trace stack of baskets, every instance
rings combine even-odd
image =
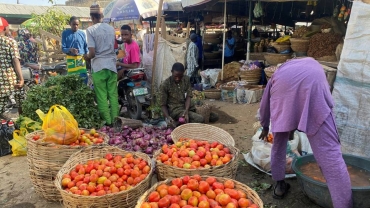
[[[104,147],[90,147],[82,150],[73,154],[70,158],[62,167],[57,174],[54,183],[55,186],[60,193],[63,199],[63,203],[65,208],[90,207],[108,207],[112,208],[127,207],[134,207],[138,200],[140,196],[142,196],[144,192],[150,188],[150,184],[153,171],[151,159],[148,155],[138,152],[130,152],[122,150],[116,147],[106,146]],[[107,153],[111,153],[113,155],[119,155],[123,156],[129,153],[133,154],[135,158],[141,158],[145,160],[151,168],[150,172],[145,179],[135,186],[128,190],[115,193],[108,194],[103,196],[84,196],[70,193],[62,189],[61,182],[64,174],[68,174],[71,170],[75,168],[77,164],[83,164],[90,160],[98,159],[103,158]]]
[[[240,71],[239,74],[239,78],[241,81],[245,81],[250,84],[258,84],[261,78],[262,74],[262,69],[260,68],[256,68],[258,69],[248,70]]]
[[[297,56],[306,56],[309,46],[309,38],[290,38],[291,46],[292,50],[296,53]]]
[[[42,139],[44,134],[43,130],[39,130],[26,135],[27,145],[27,160],[29,168],[30,176],[31,180],[36,192],[41,195],[46,199],[52,201],[60,201],[62,198],[59,192],[55,187],[54,182],[56,174],[69,158],[73,154],[85,147],[79,146],[59,145],[52,143],[47,143],[40,141],[42,140],[35,141],[32,139],[34,135],[41,135]],[[104,142],[100,145],[105,145],[108,143],[109,137],[105,134],[101,132],[97,132],[104,137]],[[90,130],[84,129],[87,133]]]
[[[208,90],[204,90],[203,92],[205,96],[205,98],[209,99],[213,99],[218,100],[221,98],[221,90],[217,89],[210,89]]]
[[[266,61],[271,65],[276,65],[282,63],[283,63],[287,60],[291,58],[292,55],[290,54],[286,54],[270,53],[266,53],[264,56]]]
[[[272,43],[272,45],[278,52],[279,53],[284,52],[282,51],[290,50],[290,42],[288,41],[280,43],[273,42],[275,43]]]
[[[159,162],[157,162],[156,167],[158,178],[160,180],[165,180],[165,179],[181,177],[188,175],[193,175],[198,174],[204,176],[204,175],[222,177],[234,179],[236,175],[238,164],[238,157],[240,151],[234,147],[235,142],[232,136],[227,132],[217,127],[205,124],[191,123],[182,125],[174,130],[171,135],[174,142],[175,143],[182,138],[190,138],[196,140],[211,141],[217,141],[225,146],[230,149],[230,153],[234,156],[228,163],[218,166],[212,166],[208,168],[188,169],[180,168],[172,166]],[[159,150],[155,153],[153,158],[157,158],[163,150]]]
[[[266,77],[267,80],[269,81],[272,76],[277,69],[277,66],[271,66],[264,69],[264,70]]]

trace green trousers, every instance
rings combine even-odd
[[[117,73],[107,69],[103,69],[103,70],[96,72],[92,74],[92,78],[99,112],[102,118],[106,123],[106,125],[112,125],[113,121],[119,114],[118,94],[117,85]]]

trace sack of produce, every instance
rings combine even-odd
[[[28,129],[22,128],[19,130],[15,130],[13,133],[13,139],[9,141],[9,143],[12,147],[12,156],[23,156],[27,155],[27,140],[25,139],[25,135],[28,133],[27,130]]]
[[[42,130],[44,130],[45,134],[45,142],[51,142],[57,144],[64,145],[68,145],[74,143],[78,139],[80,132],[78,128],[78,124],[71,113],[63,106],[59,105],[53,105],[49,110],[46,116],[41,110],[37,110],[37,113],[40,117],[43,122],[42,126]]]
[[[207,176],[193,175],[191,176],[185,176],[181,178],[168,179],[158,183],[153,186],[140,197],[135,208],[167,207],[233,207],[263,208],[264,206],[262,201],[256,192],[246,185],[237,181],[226,178]]]

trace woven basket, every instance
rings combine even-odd
[[[149,156],[143,153],[137,152],[130,152],[120,149],[116,147],[108,146],[104,146],[100,147],[89,147],[73,154],[58,172],[55,179],[54,184],[62,196],[63,200],[64,207],[69,208],[87,208],[94,207],[99,208],[108,207],[113,208],[130,207],[134,207],[138,200],[140,196],[142,196],[144,192],[148,190],[153,172],[153,168],[151,160]],[[83,196],[70,193],[62,189],[61,184],[63,174],[68,174],[76,165],[81,163],[83,164],[90,160],[98,159],[104,157],[108,153],[115,155],[119,155],[123,156],[128,153],[132,154],[137,158],[141,158],[148,162],[148,164],[151,168],[151,171],[146,178],[130,190],[113,193],[102,196]]]
[[[291,54],[286,54],[270,53],[266,53],[264,56],[266,61],[271,65],[277,65],[281,63],[284,63],[286,60],[291,58]]]
[[[266,79],[269,80],[271,78],[274,73],[274,72],[269,71],[265,70],[264,73],[265,71]]]
[[[221,90],[213,89],[209,90],[207,90],[203,91],[204,94],[207,99],[213,99],[217,100],[221,98]]]
[[[195,107],[196,109],[196,113],[202,115],[204,119],[204,123],[208,124],[209,122],[210,115],[212,108],[212,106],[207,104],[205,104],[200,106],[196,105]]]
[[[279,53],[283,51],[291,49],[290,48],[290,44],[283,44],[273,43],[272,45]]]
[[[31,180],[36,192],[42,196],[46,199],[52,201],[58,201],[63,200],[59,192],[54,185],[54,181],[55,177],[59,170],[69,158],[72,154],[84,148],[83,146],[79,146],[59,145],[52,143],[45,143],[39,140],[35,141],[32,139],[34,135],[41,135],[41,139],[45,133],[41,130],[39,130],[26,135],[27,145],[27,159],[29,170]],[[109,138],[105,133],[97,132],[102,135],[104,139],[103,143],[96,146],[104,146],[108,144]],[[87,132],[89,129],[82,129]]]
[[[257,193],[257,192],[252,189],[246,185],[235,180],[233,180],[233,181],[235,185],[235,189],[238,190],[243,191],[252,202],[256,204],[259,208],[263,208],[264,207],[263,202]],[[137,203],[135,208],[141,208],[142,203],[147,202],[150,193],[156,190],[158,186],[162,184],[171,185],[171,183],[172,179],[168,179],[164,181],[162,181],[157,183],[144,193],[139,199]],[[222,183],[231,179],[220,177],[216,177],[217,181]],[[200,177],[203,179],[201,180],[207,180],[205,179],[209,177],[204,175]]]
[[[259,68],[258,69],[242,71],[239,72],[239,76],[240,80],[248,82],[250,84],[258,84],[261,78],[262,74],[262,70],[263,69]]]
[[[233,138],[229,133],[222,129],[211,125],[195,123],[189,123],[180,126],[174,129],[174,130],[171,134],[172,140],[173,140],[175,144],[179,139],[184,138],[188,138],[200,140],[211,141],[216,141],[229,146],[235,146],[235,142]]]
[[[218,177],[223,177],[235,179],[238,166],[239,149],[234,147],[223,144],[225,147],[229,148],[230,152],[234,157],[227,163],[219,166],[210,166],[209,168],[187,169],[172,166],[156,161],[156,168],[158,180],[164,180],[170,178],[174,178],[197,174],[202,175],[206,175]],[[158,149],[154,154],[153,158],[157,158],[161,154],[162,150]],[[186,138],[191,138],[190,136]]]
[[[295,38],[290,38],[291,46],[292,50],[295,52],[307,52],[309,47],[309,39]]]

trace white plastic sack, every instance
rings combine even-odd
[[[370,27],[366,27],[370,22],[369,13],[370,15],[370,4],[363,3],[362,1],[354,1],[352,8],[351,17],[348,24],[347,31],[335,81],[333,93],[335,104],[334,110],[337,127],[342,146],[342,152],[366,157],[370,157],[370,139],[369,135],[370,127],[370,65],[370,52],[369,48],[370,42]]]
[[[306,134],[302,132],[297,132],[298,136],[299,136],[299,140],[301,153],[303,155],[311,154],[313,153],[308,139]]]
[[[253,142],[253,145],[251,151],[253,162],[266,171],[270,171],[271,169],[271,152],[272,144],[262,141],[258,141],[260,142]]]

